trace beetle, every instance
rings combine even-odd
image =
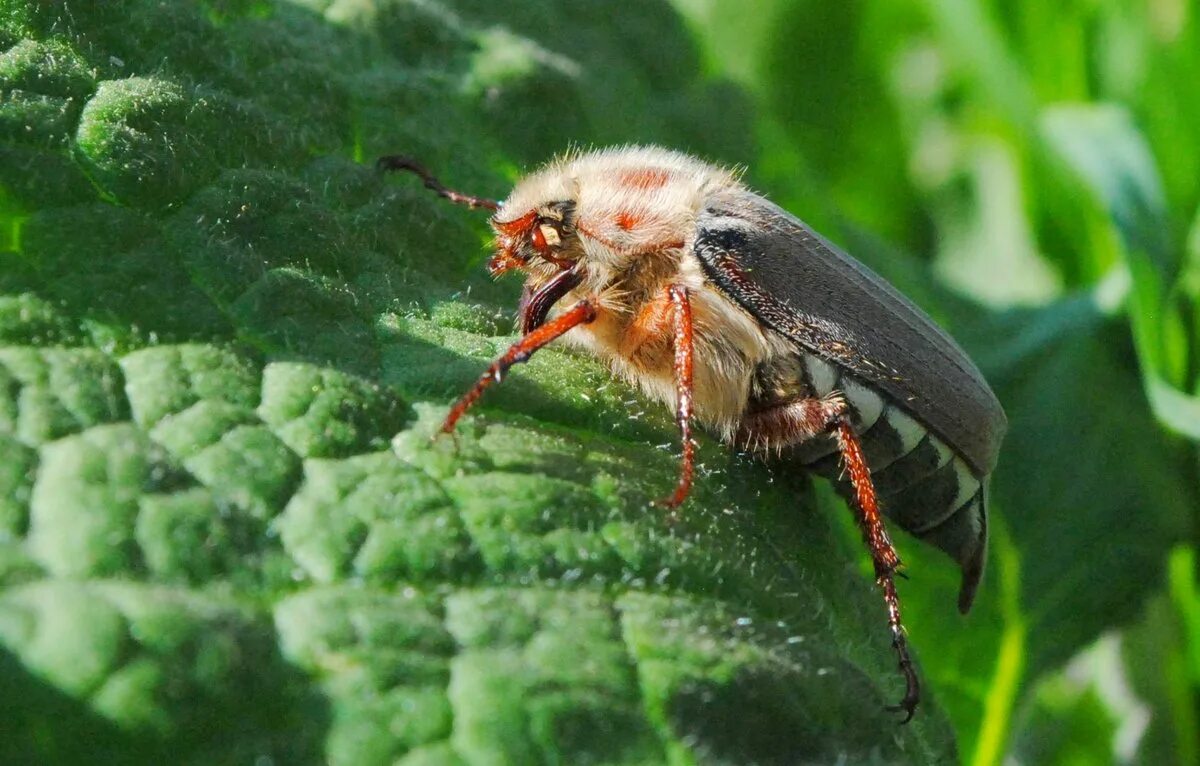
[[[674,509],[687,498],[694,474],[693,419],[701,422],[726,442],[760,455],[786,458],[832,479],[855,512],[886,606],[893,647],[907,688],[901,702],[888,708],[912,719],[921,690],[909,653],[895,582],[901,564],[883,517],[948,553],[962,568],[959,611],[969,611],[985,566],[987,530],[986,490],[1007,425],[1003,410],[979,370],[947,334],[892,286],[795,217],[745,186],[735,173],[681,153],[654,147],[622,147],[569,153],[519,180],[506,200],[499,202],[450,190],[413,158],[388,155],[377,162],[379,170],[415,172],[427,187],[448,200],[491,211],[496,249],[487,266],[493,276],[516,270],[526,277],[518,312],[520,337],[450,409],[441,431],[452,432],[458,420],[505,371],[558,338],[602,358],[618,374],[674,409],[682,446],[679,481],[661,505]]]

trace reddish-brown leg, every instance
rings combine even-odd
[[[682,454],[679,478],[674,492],[667,498],[660,500],[657,504],[673,509],[684,502],[691,489],[694,473],[694,445],[691,428],[694,402],[693,369],[694,342],[692,314],[687,289],[680,285],[671,285],[667,291],[672,308],[674,361],[674,374],[676,389],[676,420],[680,433],[682,445]]]
[[[845,401],[838,395],[832,394],[826,397],[802,399],[746,416],[738,430],[738,442],[752,449],[763,450],[800,443],[821,434],[832,433],[836,440],[854,491],[853,508],[866,545],[871,555],[877,582],[883,592],[893,644],[906,685],[905,695],[899,704],[887,709],[905,713],[904,723],[911,719],[919,700],[919,682],[909,654],[894,580],[900,561],[886,529],[861,445],[847,417]]]
[[[496,201],[461,193],[447,188],[429,171],[422,164],[410,157],[399,155],[379,157],[375,164],[379,170],[387,172],[404,171],[412,172],[420,178],[426,187],[445,199],[458,204],[464,204],[471,208],[483,208],[488,210],[495,211],[499,209],[499,205]]]
[[[858,513],[858,522],[865,542],[871,554],[877,583],[883,592],[892,634],[892,645],[897,655],[900,669],[906,680],[906,692],[900,703],[887,709],[905,714],[902,724],[911,720],[920,697],[919,682],[908,651],[895,582],[895,575],[900,562],[879,510],[875,491],[861,445],[848,420],[843,414],[835,425],[835,434],[855,495],[855,506]]]
[[[591,300],[585,298],[570,309],[525,335],[490,365],[474,386],[453,405],[440,430],[445,433],[451,433],[458,421],[492,383],[500,381],[507,370],[514,365],[528,360],[532,354],[578,325],[592,321],[596,315],[596,308]]]
[[[834,392],[822,398],[802,398],[763,410],[745,414],[741,420],[735,440],[735,444],[753,452],[765,452],[804,442],[815,437],[829,433],[832,426],[845,411],[846,405],[840,393]]]

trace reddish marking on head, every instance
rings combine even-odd
[[[665,186],[669,180],[669,174],[666,170],[655,168],[645,168],[641,169],[623,171],[619,177],[619,181],[622,185],[645,190],[656,189]]]
[[[532,210],[522,216],[508,221],[499,221],[493,218],[491,222],[493,227],[501,234],[506,236],[513,237],[522,235],[528,232],[535,224],[539,215],[536,210]]]
[[[642,220],[640,216],[631,213],[627,211],[622,211],[617,214],[615,221],[616,225],[623,230],[628,231],[636,227]]]

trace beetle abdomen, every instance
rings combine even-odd
[[[986,511],[983,492],[987,477],[977,475],[965,459],[891,397],[848,372],[812,354],[799,353],[797,363],[769,365],[775,370],[760,372],[760,377],[778,377],[782,368],[792,375],[791,387],[807,396],[821,397],[840,391],[848,406],[851,424],[858,435],[883,513],[907,531],[947,552],[963,568],[963,582],[958,606],[965,611],[970,605],[982,571],[986,540]],[[820,436],[790,447],[788,457],[833,481],[839,492],[849,499],[854,491],[844,472],[833,436]]]

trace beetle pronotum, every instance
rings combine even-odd
[[[909,721],[919,700],[919,683],[908,652],[894,580],[900,561],[883,522],[883,515],[950,554],[963,568],[959,610],[969,610],[983,570],[986,546],[986,487],[1007,424],[1002,409],[984,379],[963,351],[920,310],[862,264],[840,251],[795,217],[745,187],[734,174],[681,153],[650,147],[629,147],[565,155],[520,180],[505,201],[498,202],[450,191],[412,158],[381,157],[378,168],[416,172],[427,187],[453,202],[490,210],[497,248],[487,265],[493,276],[516,269],[527,276],[517,318],[522,335],[450,409],[441,430],[450,433],[464,413],[508,369],[559,337],[606,360],[615,371],[674,408],[683,446],[677,485],[660,504],[674,508],[686,499],[693,480],[692,422],[695,417],[726,441],[762,455],[777,453],[830,477],[849,499],[873,561],[906,691],[896,709]]]

